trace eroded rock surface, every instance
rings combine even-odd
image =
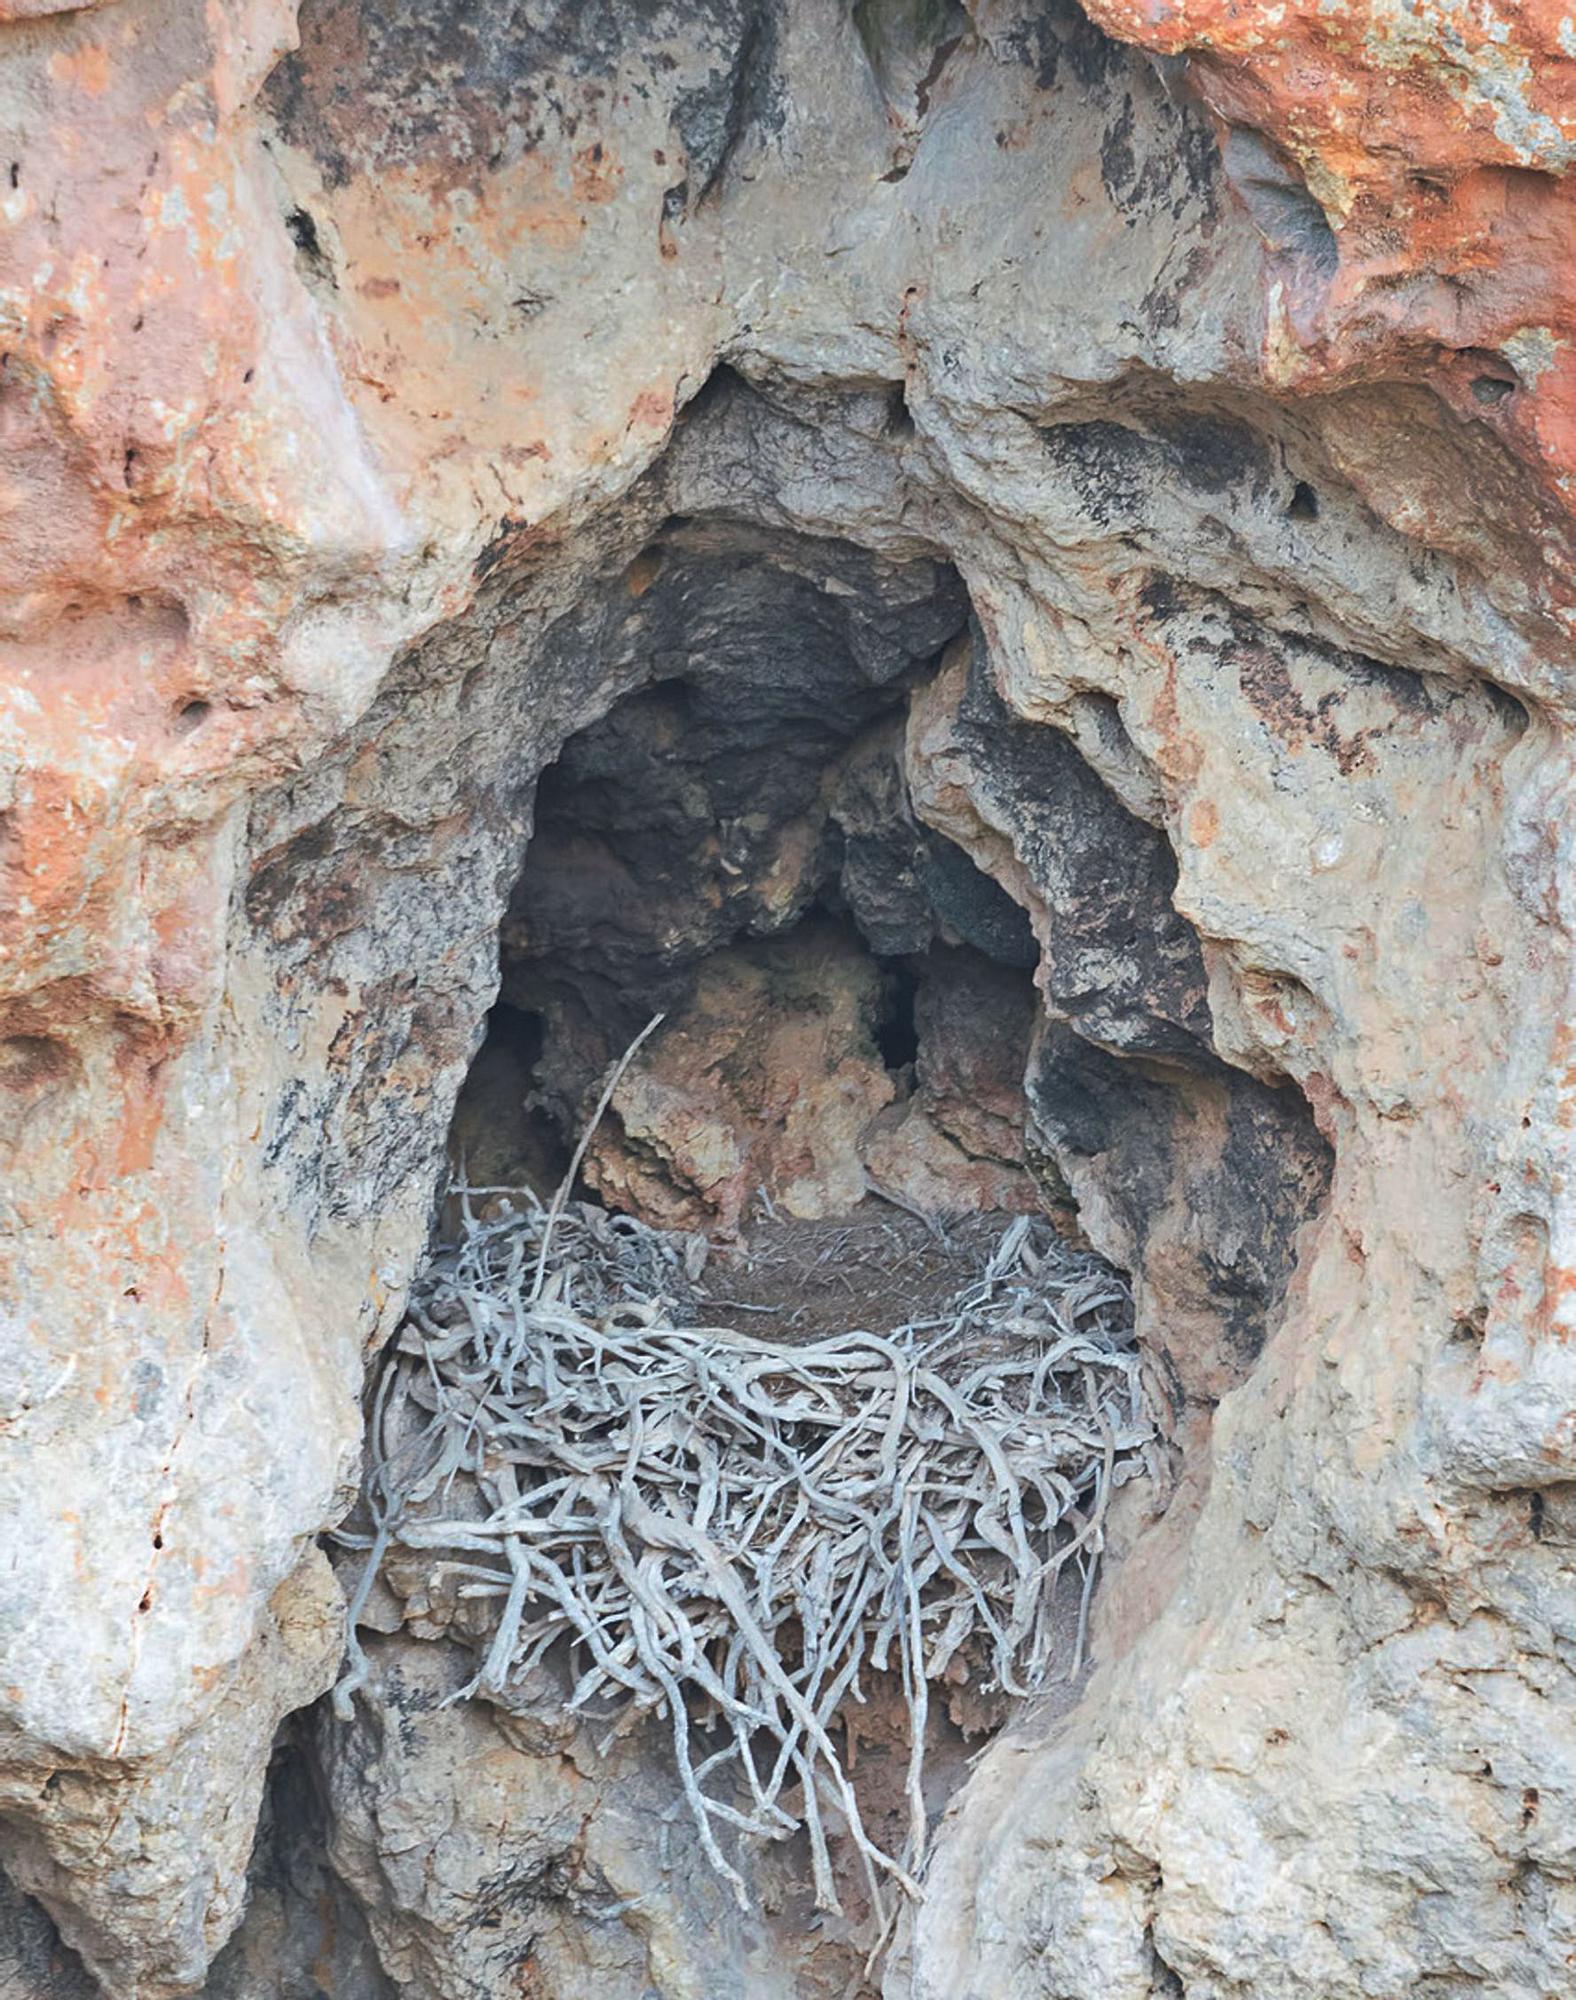
[[[1547,1995],[1566,1991],[1576,1936],[1570,1137],[1572,56],[1556,9],[1031,1],[711,0],[699,7],[253,0],[0,5],[3,860],[0,1849],[14,1882],[6,1993],[147,1999],[212,1994],[518,1993],[521,1967],[462,1918],[510,1850],[511,1798],[564,1832],[577,1779],[468,1709],[442,1710],[454,1747],[368,1759],[389,1704],[290,1725],[324,1808],[321,1875],[285,1880],[276,1821],[244,1876],[277,1723],[332,1679],[343,1611],[315,1542],[351,1501],[365,1370],[420,1256],[450,1119],[517,924],[538,780],[572,739],[656,772],[665,852],[633,893],[683,948],[645,941],[644,973],[782,943],[819,897],[883,956],[966,950],[1038,987],[1023,1164],[974,1051],[915,1079],[947,1143],[1076,1196],[1090,1238],[1132,1270],[1178,1475],[1163,1519],[1132,1518],[1098,1616],[1098,1669],[1073,1714],[1004,1737],[960,1795],[885,1978],[891,2000]],[[627,1975],[665,1995],[814,1972],[774,1931],[711,1936],[707,1884],[592,1952],[595,1910],[532,1876],[544,1996]],[[750,763],[748,738],[780,696],[793,747]],[[311,1958],[311,1902],[364,1912]],[[608,1881],[647,1884],[651,1856],[626,1828]],[[443,1846],[443,1786],[464,1787],[467,1833]]]

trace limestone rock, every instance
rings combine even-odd
[[[176,1753],[147,1770],[106,1759],[38,1771],[15,1765],[6,1771],[2,1801],[11,1834],[6,1865],[16,1886],[34,1896],[54,1916],[63,1938],[106,1986],[157,1996],[199,1986],[214,1954],[238,1921],[269,1753],[281,1718],[322,1692],[337,1665],[340,1594],[324,1555],[314,1548],[268,1602],[266,1624],[208,1722],[189,1732]]]
[[[329,1857],[362,1906],[396,1991],[419,2000],[488,2000],[508,1992],[562,1996],[564,2000],[642,2000],[653,1991],[682,2000],[790,2000],[805,1990],[795,1975],[818,1957],[815,1930],[803,1937],[808,1901],[769,1855],[755,1882],[799,1948],[786,1953],[759,1912],[745,1917],[701,1856],[675,1781],[652,1744],[652,1724],[599,1752],[592,1729],[562,1714],[562,1689],[543,1715],[444,1703],[473,1669],[457,1649],[400,1638],[374,1642],[375,1677],[355,1725],[347,1731],[324,1720],[318,1753],[331,1823]],[[824,1954],[846,1982],[848,1956],[827,1935]]]
[[[0,568],[0,1249],[0,1854],[118,2000],[193,1992],[243,1912],[245,1863],[276,1723],[323,1688],[339,1645],[338,1602],[309,1546],[351,1503],[366,1362],[393,1325],[424,1240],[454,1099],[484,1030],[543,770],[625,697],[682,681],[747,626],[753,723],[779,690],[798,702],[784,800],[799,846],[744,831],[740,931],[694,771],[666,805],[717,894],[673,919],[708,950],[756,949],[827,891],[904,953],[964,944],[1010,966],[1028,912],[1040,955],[1029,1166],[1072,1187],[1091,1238],[1133,1270],[1178,1463],[1170,1512],[1132,1527],[1096,1620],[1100,1667],[1074,1712],[1002,1739],[957,1802],[886,1980],[893,2000],[1555,1995],[1569,1987],[1573,1909],[1571,1180],[1572,58],[1558,9],[1324,0],[972,0],[968,7],[779,0],[640,5],[10,0],[0,6],[0,432],[6,440]],[[655,1765],[619,1767],[633,1805],[464,1708],[409,1748],[382,1688],[373,1714],[309,1728],[329,1852],[396,1987],[505,1994],[532,1924],[552,1992],[643,1977],[657,1992],[775,1990],[775,1937],[714,1928],[704,1883],[652,1884]],[[214,1991],[230,2000],[300,1915],[259,1858],[253,1908]],[[521,1931],[478,1929],[465,1884],[506,1871],[511,1800],[533,1829]],[[8,1982],[30,2000],[82,1985],[36,1908],[16,1905]],[[586,1790],[596,1869],[656,1901],[647,1934],[580,1879],[530,1873],[577,1839]],[[958,1056],[923,1115],[974,1159],[976,1073]],[[909,702],[910,815],[863,752]],[[439,1836],[453,1826],[467,1867],[445,1881]],[[968,615],[978,635],[922,687]]]
[[[866,1191],[860,1147],[866,1127],[894,1093],[872,1035],[880,1001],[879,978],[873,963],[836,929],[811,925],[786,938],[715,955],[700,968],[694,999],[657,1033],[614,1092],[611,1129],[597,1135],[587,1156],[587,1178],[605,1200],[675,1227],[711,1226],[731,1232],[760,1188],[789,1215],[806,1218],[845,1213]]]
[[[1041,1206],[1043,1193],[1026,1163],[1024,1085],[1035,1019],[1033,990],[1025,976],[964,947],[951,946],[929,953],[916,977],[914,1088],[868,1126],[860,1149],[869,1174],[882,1190],[897,1192],[927,1215],[950,1216],[983,1211],[1033,1212]]]

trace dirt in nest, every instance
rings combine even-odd
[[[877,1333],[943,1316],[955,1295],[981,1274],[1000,1238],[1016,1218],[1005,1212],[982,1213],[951,1221],[930,1220],[871,1196],[845,1217],[816,1220],[758,1217],[737,1244],[714,1246],[700,1285],[700,1306],[708,1318],[761,1338],[802,1343],[855,1330]]]

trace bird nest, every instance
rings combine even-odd
[[[558,1197],[549,1209],[527,1192],[461,1190],[458,1226],[421,1276],[375,1395],[368,1484],[369,1556],[350,1615],[349,1661],[335,1698],[343,1716],[368,1669],[355,1630],[373,1581],[391,1550],[430,1564],[454,1594],[482,1610],[481,1664],[463,1693],[508,1700],[555,1647],[570,1662],[569,1710],[602,1720],[658,1711],[667,1721],[681,1790],[709,1860],[744,1902],[744,1881],[717,1838],[723,1827],[773,1839],[806,1832],[818,1903],[838,1908],[827,1836],[840,1829],[861,1855],[876,1912],[884,1879],[914,1894],[928,1844],[923,1765],[930,1684],[960,1667],[1010,1698],[1031,1696],[1053,1672],[1057,1585],[1076,1592],[1076,1674],[1111,1492],[1141,1467],[1149,1440],[1125,1283],[1038,1218],[1013,1219],[944,1308],[910,1324],[792,1342],[703,1323],[705,1243]],[[905,1839],[890,1853],[870,1838],[839,1739],[839,1720],[878,1674],[896,1675],[910,1717]]]

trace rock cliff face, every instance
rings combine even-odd
[[[651,1768],[588,1769],[577,1746],[449,1707],[442,1651],[391,1629],[355,1725],[313,1708],[341,1657],[343,1600],[321,1542],[355,1492],[364,1377],[422,1253],[453,1107],[500,989],[554,1021],[542,982],[578,963],[602,1035],[653,978],[701,1008],[721,955],[786,953],[813,908],[878,957],[933,953],[928,1022],[1020,1007],[1028,1126],[1014,1153],[988,1053],[936,1038],[909,1139],[822,1175],[925,1169],[1075,1200],[1087,1236],[1130,1271],[1174,1478],[1129,1512],[1077,1706],[999,1739],[958,1795],[884,1978],[889,2000],[1311,2000],[1568,1992],[1576,1953],[1576,1223],[1570,1207],[1576,302],[1576,41],[1556,7],[1442,0],[857,0],[0,0],[0,926],[0,1440],[0,1987],[20,2000],[694,1994],[837,1991],[787,1886],[761,1888],[775,1931],[728,1929],[702,1870],[653,1867]],[[857,1064],[871,1117],[885,1087],[864,957],[813,1062]],[[738,1131],[710,1105],[683,1172],[684,1201],[726,1210]],[[633,1097],[606,1184],[653,1173]],[[560,1089],[602,1057],[571,1020],[558,1038]],[[588,824],[641,906],[573,855]],[[645,1100],[689,1086],[681,1063],[644,1077]]]

